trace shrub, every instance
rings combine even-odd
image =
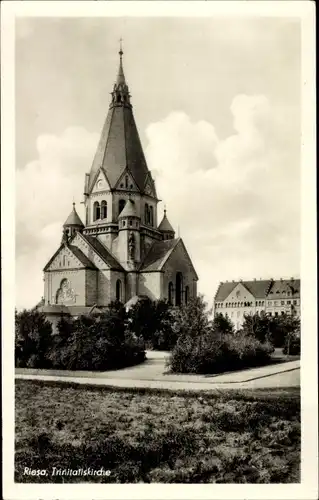
[[[144,344],[127,329],[127,314],[123,305],[113,302],[106,311],[97,316],[81,316],[75,320],[70,317],[62,317],[57,326],[58,333],[53,336],[51,326],[42,314],[36,311],[25,311],[16,317],[16,366],[35,368],[49,368],[73,370],[95,370],[99,371],[119,368],[136,364],[145,360]]]
[[[239,336],[225,335],[220,340],[210,332],[198,337],[184,336],[180,337],[174,349],[168,362],[171,371],[183,373],[219,373],[249,367],[262,365],[268,363],[274,348],[269,342],[262,343],[256,339],[242,335]]]
[[[24,310],[20,312],[15,311],[15,365],[18,367],[41,368],[49,368],[51,365],[48,354],[52,343],[52,328],[51,324],[46,318],[44,314],[34,309],[30,310]]]

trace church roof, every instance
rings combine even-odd
[[[83,237],[102,259],[109,265],[111,269],[115,270],[124,271],[123,267],[121,265],[117,260],[110,252],[96,237],[92,236],[84,235],[80,235]]]
[[[122,63],[122,49],[120,52],[120,65],[116,83],[112,93],[112,99],[106,120],[102,130],[99,142],[89,176],[88,191],[90,192],[94,184],[98,171],[102,169],[108,180],[111,189],[113,189],[123,172],[127,169],[132,176],[140,191],[144,190],[148,174],[150,175],[146,162],[138,132],[135,122],[130,101],[130,96],[128,88],[126,84]]]
[[[163,218],[162,220],[158,227],[158,230],[162,232],[170,232],[175,233],[175,232],[168,219],[166,215],[166,211],[165,209]]]
[[[72,225],[75,226],[79,226],[84,227],[84,225],[81,220],[75,208],[75,203],[73,203],[73,208],[70,214],[65,222],[63,226],[68,226]]]
[[[122,211],[119,215],[119,217],[129,217],[129,216],[133,217],[137,217],[137,213],[135,205],[133,201],[129,199],[128,199]]]
[[[68,248],[73,254],[83,265],[83,267],[90,269],[97,269],[93,262],[88,258],[85,255],[77,246],[69,244]],[[55,252],[51,258],[47,263],[44,268],[43,271],[47,271],[49,267],[57,255],[58,255],[62,248],[64,248],[64,244],[61,244],[57,251]]]
[[[161,269],[164,264],[166,260],[177,244],[180,240],[180,238],[176,238],[178,239],[173,239],[162,241],[155,242],[152,246],[149,251],[146,255],[140,267],[140,271],[157,271],[161,270]]]

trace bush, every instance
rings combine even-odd
[[[238,336],[228,335],[224,335],[221,339],[217,339],[211,332],[194,338],[188,336],[184,336],[180,337],[172,353],[168,363],[171,371],[182,373],[196,373],[201,374],[214,373],[218,373],[267,364],[270,360],[274,348],[269,342],[262,343],[256,339],[242,335]]]
[[[44,315],[36,311],[26,311],[16,315],[16,367],[47,368],[75,370],[87,370],[100,371],[120,368],[136,364],[145,360],[144,343],[138,340],[127,328],[127,314],[123,305],[114,302],[100,316],[81,316],[75,320],[70,317],[62,317],[57,326],[58,333],[52,336],[51,324],[46,320]]]
[[[20,312],[15,311],[15,364],[17,367],[40,368],[50,368],[51,364],[48,354],[52,343],[52,328],[51,324],[46,318],[44,314],[34,309],[30,310],[24,310]]]

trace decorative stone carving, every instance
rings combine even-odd
[[[76,296],[74,291],[71,287],[69,280],[65,278],[66,279],[61,280],[60,287],[57,292],[56,297],[56,303],[59,304],[68,304],[75,303]]]

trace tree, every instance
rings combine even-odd
[[[224,316],[220,313],[216,313],[212,323],[212,328],[214,333],[218,335],[227,334],[234,334],[234,326],[228,316]]]
[[[211,310],[207,310],[207,304],[204,300],[202,295],[190,299],[188,303],[177,310],[174,324],[174,328],[178,337],[184,336],[197,337],[208,333],[212,331],[212,322],[210,319]]]
[[[150,342],[155,349],[170,349],[175,342],[175,337],[172,328],[172,311],[167,301],[161,300],[153,301],[146,297],[137,302],[129,311],[128,316],[128,322],[130,331],[135,334],[138,338],[142,337],[146,342]]]
[[[259,314],[252,314],[244,316],[244,322],[242,326],[242,330],[245,335],[251,336],[257,338],[261,342],[266,342],[270,337],[274,327],[274,322],[272,318],[263,313]]]
[[[15,358],[16,366],[22,367],[39,368],[46,368],[50,367],[50,361],[48,355],[48,353],[52,344],[52,325],[46,318],[44,314],[36,309],[24,310],[20,312],[15,311]]]

